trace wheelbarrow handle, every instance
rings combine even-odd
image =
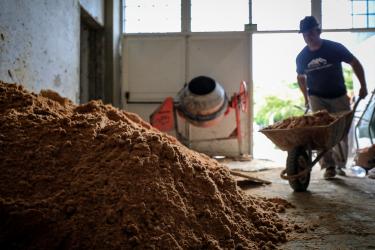
[[[309,104],[308,104],[304,106],[306,107],[305,108],[304,115],[307,114],[310,108]]]
[[[353,114],[356,110],[358,105],[362,98],[360,97],[359,96],[357,100],[356,100],[352,110],[353,112]]]
[[[358,99],[356,100],[352,110],[351,109],[351,113],[348,119],[348,121],[349,121],[351,122],[347,122],[347,125],[344,131],[344,133],[342,137],[342,139],[349,133],[354,117],[354,115],[358,106],[358,105],[362,98],[358,97]]]
[[[356,110],[358,105],[362,98],[358,97],[358,99],[356,99],[356,101],[354,105],[352,110],[353,112],[353,114]],[[310,108],[309,104],[307,104],[305,108],[305,110],[304,114],[307,114]]]

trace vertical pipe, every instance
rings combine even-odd
[[[252,24],[252,0],[249,0],[248,4],[249,2],[249,24]]]
[[[322,25],[322,0],[311,0],[311,15],[315,17],[320,24]]]
[[[248,43],[249,48],[248,50],[250,54],[248,56],[249,64],[250,68],[249,68],[247,85],[248,93],[248,113],[246,113],[247,117],[247,121],[246,123],[249,129],[248,138],[249,145],[247,150],[250,155],[253,156],[253,102],[253,32],[255,31],[251,31],[248,38],[249,40],[249,45]],[[252,5],[252,0],[249,0],[249,24],[253,24]]]
[[[181,29],[182,33],[185,33],[184,37],[185,45],[185,52],[184,50],[185,56],[185,83],[188,83],[189,79],[189,68],[190,70],[189,63],[189,35],[188,35],[191,31],[191,0],[181,0]],[[185,119],[184,124],[184,133],[187,139],[188,147],[192,146],[190,142],[191,138],[191,128],[189,123]]]
[[[253,132],[254,134],[253,127],[253,119],[254,115],[253,104],[253,32],[251,32],[249,38],[249,49],[250,53],[249,58],[249,66],[250,64],[249,73],[249,80],[247,88],[249,90],[248,93],[248,107],[247,107],[249,112],[248,117],[249,125],[249,146],[248,150],[250,155],[253,156]]]
[[[181,32],[183,33],[187,33],[191,31],[191,0],[181,0]]]

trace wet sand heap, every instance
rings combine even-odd
[[[270,200],[246,195],[236,187],[236,183],[227,170],[215,160],[186,148],[173,138],[154,129],[135,114],[124,112],[96,100],[79,106],[51,91],[43,91],[38,95],[24,90],[21,85],[0,83],[0,248],[57,249],[245,249],[274,248],[276,244],[286,241],[287,223],[278,216],[278,205]]]

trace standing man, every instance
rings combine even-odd
[[[300,26],[299,33],[302,33],[304,40],[307,44],[298,55],[296,59],[297,69],[297,80],[304,97],[306,106],[309,105],[313,112],[324,109],[331,113],[350,110],[350,101],[347,93],[342,70],[341,61],[350,64],[361,85],[359,92],[359,98],[365,98],[367,94],[367,89],[363,67],[357,59],[346,47],[339,43],[320,38],[321,30],[320,25],[313,16],[307,16],[300,21]],[[326,169],[324,176],[325,179],[333,178],[336,174],[345,175],[345,173],[341,168],[345,168],[348,152],[348,141],[346,136],[340,144],[345,158],[340,157],[339,147],[336,146],[333,150],[329,150],[320,161],[321,167]]]

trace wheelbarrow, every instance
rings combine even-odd
[[[335,118],[330,124],[321,126],[312,126],[291,128],[279,129],[274,129],[270,126],[258,131],[265,135],[278,147],[282,150],[288,152],[286,163],[286,168],[281,172],[280,177],[283,179],[288,180],[289,184],[294,191],[301,192],[306,191],[310,181],[310,176],[312,168],[324,155],[328,151],[336,145],[340,146],[339,142],[348,134],[351,126],[355,111],[359,103],[360,98],[357,99],[352,110],[330,114]],[[316,156],[313,160],[313,154],[316,150]],[[340,147],[341,156],[343,157],[342,150]]]

